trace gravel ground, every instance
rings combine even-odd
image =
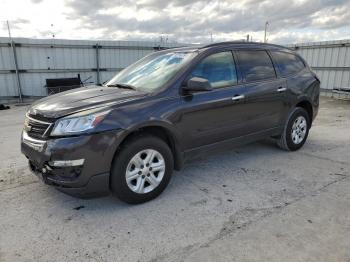
[[[29,172],[25,158],[20,154],[19,139],[26,107],[14,107],[10,110],[0,111],[0,261],[218,261],[350,261],[350,102],[322,99],[320,111],[304,147],[298,152],[283,152],[270,142],[256,143],[230,150],[220,151],[192,159],[181,172],[176,172],[166,191],[158,199],[141,205],[131,206],[110,197],[87,200],[73,198],[41,183]]]

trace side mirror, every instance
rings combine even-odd
[[[198,92],[201,91],[211,91],[212,89],[212,87],[210,83],[207,79],[199,77],[192,77],[187,81],[186,85],[182,87],[183,90],[188,91]]]

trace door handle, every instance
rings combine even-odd
[[[277,92],[284,92],[288,89],[284,87],[283,87],[279,87],[277,90]]]
[[[233,97],[232,98],[233,101],[237,101],[245,98],[245,96],[243,95],[237,95]]]

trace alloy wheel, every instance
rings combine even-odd
[[[294,144],[300,144],[304,139],[306,135],[307,131],[307,122],[304,116],[298,116],[295,120],[292,127],[291,137]]]
[[[139,194],[143,194],[148,193],[154,190],[161,182],[164,176],[166,168],[164,159],[162,155],[157,151],[153,149],[146,149],[139,152],[132,157],[127,166],[126,172],[125,176],[128,187],[134,192]]]

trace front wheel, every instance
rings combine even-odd
[[[304,144],[308,136],[309,131],[311,123],[308,113],[303,108],[297,107],[290,114],[285,127],[281,136],[277,142],[280,148],[290,151],[295,151],[301,148]]]
[[[173,157],[170,149],[164,141],[156,137],[148,135],[142,135],[131,139],[124,144],[115,159],[111,172],[111,189],[116,196],[123,201],[132,204],[136,204],[145,202],[153,199],[163,192],[170,180],[173,168]]]

